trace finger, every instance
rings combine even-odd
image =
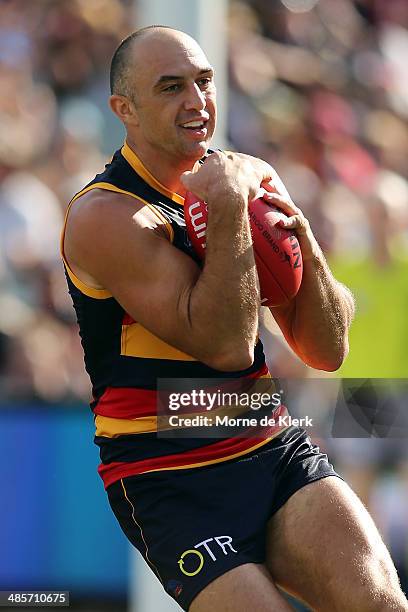
[[[293,201],[288,192],[278,177],[278,183],[275,179],[271,179],[266,182],[262,182],[261,186],[269,193],[273,194],[275,193],[285,198],[295,206]]]
[[[194,173],[190,171],[186,171],[181,174],[180,179],[182,183],[185,187],[189,188],[192,182]]]
[[[206,164],[214,162],[214,161],[222,159],[223,157],[227,157],[229,159],[233,159],[231,154],[228,151],[228,155],[227,153],[221,150],[216,150],[209,154],[204,160],[204,164]]]
[[[306,218],[302,215],[294,215],[281,220],[278,223],[282,228],[290,230],[296,230],[298,234],[306,233],[308,226],[308,222]]]
[[[277,193],[279,193],[278,192],[275,186],[274,186],[272,177],[271,177],[264,179],[261,183],[261,187],[268,192]]]
[[[198,178],[196,172],[190,172],[188,171],[183,173],[180,177],[180,179],[186,190],[194,194],[198,199],[206,200],[207,194],[205,187],[202,183]]]
[[[265,184],[265,188],[269,191],[274,191],[284,196],[289,200],[292,201],[292,199],[287,189],[282,180],[274,168],[270,167],[272,173],[272,177]]]
[[[289,216],[296,215],[301,213],[300,209],[290,200],[286,197],[276,193],[272,192],[265,192],[263,196],[264,201],[270,204],[275,205],[282,210]]]

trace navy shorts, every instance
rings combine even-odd
[[[327,458],[310,440],[305,431],[296,427],[291,427],[256,451],[240,458],[200,468],[155,472],[125,478],[110,485],[107,490],[110,504],[127,538],[139,550],[166,590],[184,610],[188,609],[195,596],[214,579],[233,568],[246,563],[264,563],[267,522],[295,491],[311,482],[327,476],[337,475]]]

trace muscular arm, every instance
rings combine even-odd
[[[347,355],[349,350],[348,333],[354,314],[354,300],[351,292],[334,278],[322,252],[313,234],[308,221],[299,208],[295,206],[279,178],[274,178],[274,190],[270,194],[270,201],[280,207],[290,217],[282,227],[296,230],[300,245],[304,264],[302,283],[297,296],[286,306],[274,307],[270,309],[290,346],[307,365],[320,370],[333,371],[339,368]]]
[[[206,257],[203,270],[194,286],[186,294],[186,298],[189,321],[188,333],[196,333],[199,338],[198,345],[211,346],[220,352],[220,362],[217,369],[223,369],[222,364],[223,360],[231,361],[235,352],[236,359],[243,359],[239,369],[249,367],[253,360],[253,351],[256,339],[260,298],[247,211],[247,202],[239,195],[234,195],[234,207],[227,206],[227,197],[218,199],[217,206],[211,206],[211,200],[207,199],[209,209],[206,242]]]
[[[190,257],[174,247],[149,225],[146,207],[127,196],[100,191],[87,194],[74,206],[69,216],[65,239],[65,255],[79,277],[85,278],[110,291],[127,312],[137,321],[166,342],[219,370],[238,370],[251,366],[258,324],[259,294],[247,215],[247,200],[260,182],[259,177],[249,172],[248,166],[236,169],[241,162],[229,163],[225,156],[217,154],[195,174],[184,177],[186,184],[201,196],[206,195],[209,207],[206,263],[202,272]]]
[[[351,292],[334,278],[322,252],[313,234],[308,221],[295,205],[276,171],[264,161],[244,154],[237,154],[264,173],[272,176],[271,180],[263,184],[264,188],[270,192],[263,197],[280,208],[290,217],[283,227],[296,230],[301,248],[304,266],[302,283],[298,294],[288,305],[270,308],[271,312],[278,324],[288,343],[298,356],[308,365],[316,369],[331,371],[338,369],[347,355],[349,347],[348,340],[348,333],[354,314],[354,300]]]
[[[348,332],[354,313],[354,300],[348,289],[335,280],[319,247],[313,237],[315,247],[313,255],[304,259],[304,266],[302,284],[297,295],[288,306],[274,307],[270,309],[290,346],[307,365],[320,370],[333,371],[339,368],[348,353]],[[300,239],[301,247],[307,252],[305,242]]]

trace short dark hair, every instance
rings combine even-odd
[[[123,95],[132,98],[132,96],[129,85],[130,55],[130,51],[134,40],[142,36],[150,30],[157,29],[173,29],[168,26],[160,25],[151,25],[139,29],[131,34],[123,40],[117,48],[112,58],[110,70],[110,86],[111,94]]]

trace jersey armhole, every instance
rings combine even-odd
[[[172,243],[174,238],[174,231],[169,221],[164,216],[157,207],[136,195],[130,192],[121,189],[109,183],[99,182],[86,187],[75,195],[70,202],[67,209],[61,234],[60,247],[60,253],[68,275],[73,284],[83,293],[89,297],[97,299],[105,299],[113,296],[111,293],[104,289],[99,289],[89,286],[76,275],[69,264],[64,251],[64,242],[66,226],[69,213],[72,205],[79,197],[91,190],[96,188],[123,194],[128,195],[144,203],[155,215],[165,227],[170,242]]]

